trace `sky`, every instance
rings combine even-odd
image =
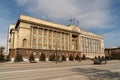
[[[22,14],[34,17],[40,19],[46,20],[52,22],[59,23],[57,24],[69,25],[70,23],[70,19],[74,19],[77,21],[79,21],[78,27],[79,27],[84,30],[98,34],[104,36],[104,40],[105,48],[109,48],[116,47],[120,46],[120,0],[0,0],[0,46],[4,46],[6,49],[7,43],[8,26],[11,24],[15,24],[17,21],[20,15],[21,14]]]

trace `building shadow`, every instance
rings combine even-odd
[[[120,73],[116,72],[112,72],[107,70],[103,70],[91,68],[87,69],[88,68],[75,68],[71,70],[74,72],[78,72],[78,75],[83,75],[89,78],[89,80],[120,80]]]

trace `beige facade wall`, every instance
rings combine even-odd
[[[18,33],[18,37],[17,40],[18,38],[17,43],[17,47],[20,48],[27,48],[25,47],[30,48],[31,48],[31,43],[30,45],[31,41],[30,43],[31,37],[31,25],[30,24],[21,22],[19,25]],[[23,40],[26,39],[27,41],[26,46],[23,46]]]
[[[104,41],[102,36],[88,32],[84,31],[81,30],[81,45],[82,53],[89,57],[98,56],[105,56],[104,53]]]
[[[11,34],[10,33],[11,29],[14,29],[15,27],[15,25],[9,25],[8,32],[7,45],[7,53],[9,53],[9,49],[11,46],[10,42],[11,40]]]

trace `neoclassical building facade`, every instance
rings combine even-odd
[[[96,56],[104,56],[104,40],[103,36],[99,35],[89,32],[82,30],[79,27],[72,25],[67,26],[50,22],[44,20],[38,19],[28,16],[24,15],[20,15],[20,16],[16,24],[15,26],[14,24],[14,28],[9,28],[8,47],[9,52],[11,57],[14,59],[16,55],[16,53],[18,53],[22,54],[23,58],[27,61],[31,53],[33,53],[37,61],[41,53],[45,53],[46,59],[47,60],[49,60],[50,54],[57,53],[59,56],[64,55],[66,56],[66,60],[69,60],[69,56],[71,55],[75,56],[77,55],[81,56],[84,54],[86,57],[93,58]]]

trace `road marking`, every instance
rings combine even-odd
[[[120,72],[120,69],[113,69],[115,70],[111,70],[109,71],[116,72]]]
[[[86,66],[88,65],[84,65],[82,66],[78,66],[66,67],[53,68],[41,69],[37,69],[29,70],[25,70],[13,71],[4,72],[0,72],[0,74],[13,73],[26,72],[39,71],[37,70],[41,71],[50,70],[60,69],[73,68],[84,68],[90,66],[88,67],[93,66],[95,65],[90,65]]]

